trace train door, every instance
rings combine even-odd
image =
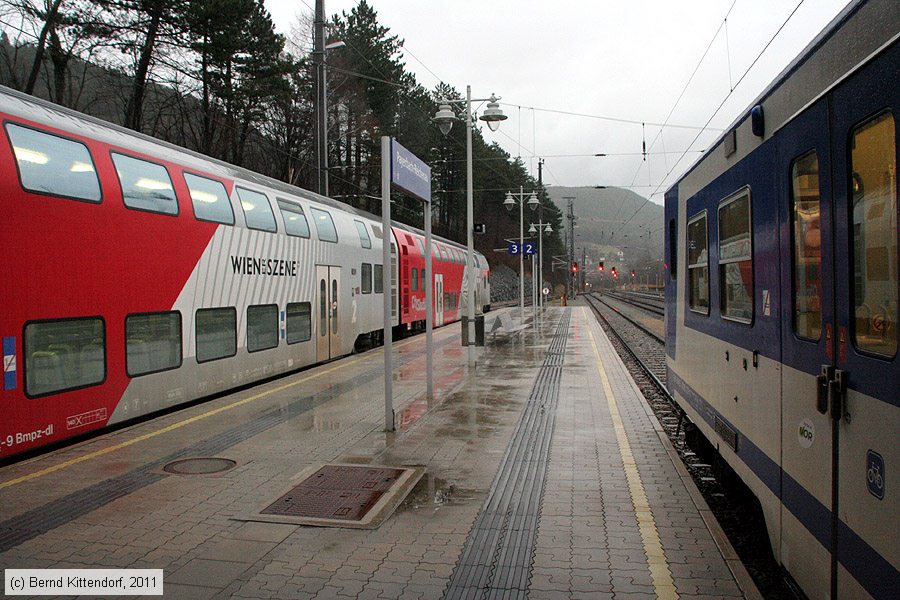
[[[342,314],[340,304],[340,267],[317,265],[316,304],[317,327],[316,334],[317,361],[325,361],[340,355],[340,330]]]
[[[835,371],[830,383],[829,413],[834,417],[838,482],[836,498],[838,516],[837,597],[861,597],[860,586],[872,597],[888,597],[897,594],[900,551],[893,525],[900,511],[896,472],[900,461],[900,359],[898,355],[898,285],[898,245],[897,126],[900,89],[889,73],[895,73],[900,59],[900,45],[895,44],[836,88],[832,97],[832,147],[835,208],[834,247],[838,249],[835,262],[836,332]]]
[[[810,597],[823,598],[829,595],[832,555],[834,547],[832,512],[836,462],[834,458],[833,420],[819,409],[819,377],[834,372],[836,357],[833,276],[833,222],[828,105],[823,99],[809,108],[780,131],[777,140],[779,193],[780,246],[782,370],[781,429],[782,462],[780,543],[775,544],[780,560],[805,590],[812,590]],[[772,299],[763,297],[763,312]]]
[[[444,298],[443,289],[443,274],[434,274],[434,326],[439,326],[443,325]]]

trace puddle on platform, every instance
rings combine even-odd
[[[473,500],[479,500],[482,493],[476,490],[461,488],[427,472],[408,495],[395,512],[401,512],[428,509],[437,510],[442,507],[453,505],[463,505]]]

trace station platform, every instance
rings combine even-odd
[[[488,598],[758,598],[757,592],[618,356],[586,306],[565,307],[547,307],[537,316],[527,307],[523,321],[515,308],[486,314],[487,338],[474,367],[469,367],[458,324],[434,330],[434,399],[425,398],[425,336],[418,336],[395,344],[394,398],[397,431],[384,432],[382,350],[356,355],[210,401],[0,469],[0,565],[5,568],[163,568],[165,598],[356,598],[373,599]],[[327,463],[418,467],[421,478],[406,498],[376,529],[322,527],[263,521],[253,517],[299,479],[298,475]],[[162,467],[180,458],[229,458],[236,466],[216,474],[168,474]]]

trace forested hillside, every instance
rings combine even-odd
[[[298,22],[290,39],[276,32],[262,0],[6,0],[0,7],[0,83],[130,128],[309,189],[316,189],[311,28],[309,22]],[[380,210],[380,135],[391,135],[433,167],[434,232],[465,242],[465,128],[462,121],[445,137],[431,121],[441,97],[459,98],[461,92],[443,84],[431,91],[418,84],[403,61],[403,40],[380,22],[373,6],[362,0],[352,11],[329,18],[327,39],[344,41],[344,46],[327,51],[330,196],[377,214]],[[475,221],[487,223],[487,234],[476,237],[476,247],[493,262],[513,262],[508,256],[491,250],[505,245],[502,239],[518,234],[518,219],[500,209],[506,190],[537,187],[522,162],[484,139],[477,127],[473,139]],[[399,220],[422,227],[421,203],[398,195],[391,213]],[[557,233],[552,235],[547,248],[563,249]]]

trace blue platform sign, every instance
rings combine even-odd
[[[508,242],[508,246],[507,250],[509,255],[517,255],[522,254],[527,256],[536,254],[536,245],[532,242],[525,242],[524,244],[520,244],[517,242]]]
[[[391,179],[392,185],[425,202],[431,202],[431,171],[430,167],[392,138],[391,143]]]

